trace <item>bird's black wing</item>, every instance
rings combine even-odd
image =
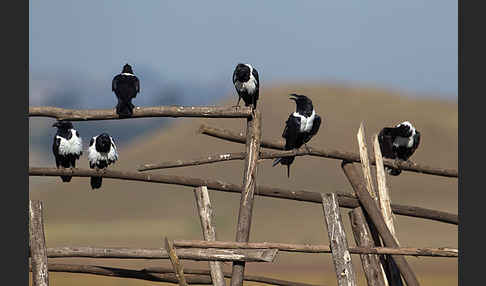
[[[421,135],[419,131],[416,131],[414,136],[413,138],[414,142],[413,147],[412,147],[414,151],[417,149],[420,143],[420,135]]]
[[[257,84],[257,90],[259,86],[259,76],[258,72],[254,67],[252,70],[252,74],[256,80],[257,81],[256,86]]]
[[[140,83],[138,77],[134,76],[134,81],[136,92],[137,93],[139,93],[140,89]],[[136,97],[136,93],[135,96],[133,97]]]
[[[252,74],[256,80],[256,84],[254,98],[254,104],[256,107],[256,101],[258,100],[259,96],[259,76],[258,72],[254,67],[252,70]]]
[[[313,137],[318,131],[320,127],[322,120],[320,116],[316,114],[314,119],[312,128],[310,132]]]
[[[91,147],[93,144],[95,140],[95,139],[93,136],[90,140],[89,146]]]
[[[232,79],[234,85],[236,81],[236,73],[237,69],[236,67],[233,73],[233,76]]]
[[[291,114],[286,122],[286,124],[282,137],[286,139],[285,150],[290,150],[295,148],[297,144],[298,137],[298,133],[300,129],[300,118],[296,117]]]
[[[56,165],[56,167],[59,167],[60,163],[59,158],[58,160],[59,154],[59,148],[61,139],[56,136],[54,137],[53,146],[53,153],[55,157]]]
[[[118,79],[119,79],[119,75],[118,75],[114,77],[112,81],[112,91],[116,91],[117,87]]]
[[[378,135],[378,139],[383,157],[393,159],[397,156],[396,155],[393,149],[393,143],[396,136],[394,135],[395,131],[395,128],[391,128],[385,127],[380,131]]]

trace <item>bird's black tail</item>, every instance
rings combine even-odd
[[[90,183],[93,190],[95,189],[99,189],[101,187],[102,183],[102,177],[90,177]]]
[[[389,174],[393,176],[397,176],[401,174],[402,171],[399,169],[392,168],[387,166],[385,166],[385,168],[388,173]]]
[[[60,176],[63,182],[70,182],[72,178],[72,176]]]
[[[287,174],[289,178],[290,176],[290,166],[293,162],[295,158],[295,156],[290,156],[288,157],[283,157],[275,159],[272,165],[272,167],[277,165],[278,164],[287,165]]]
[[[132,116],[133,112],[134,105],[130,102],[119,101],[116,107],[116,113],[121,117],[128,117]]]

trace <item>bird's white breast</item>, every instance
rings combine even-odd
[[[413,135],[409,137],[402,137],[400,136],[396,137],[393,143],[393,145],[397,147],[402,146],[407,146],[405,147],[410,148],[412,147],[414,142],[413,137]]]
[[[55,136],[60,139],[59,152],[60,155],[75,154],[80,155],[82,151],[82,139],[76,135],[76,130],[72,129],[70,129],[70,131],[72,135],[70,139],[68,140],[60,136]]]
[[[252,70],[253,72],[253,68],[252,66],[247,64],[247,65],[250,69],[250,75],[249,80],[245,82],[241,82],[237,81],[235,84],[239,91],[240,90],[241,91],[246,90],[248,94],[252,94],[255,92],[257,83],[256,79],[253,75]]]
[[[296,112],[293,113],[293,116],[301,118],[300,119],[300,132],[310,132],[313,126],[313,122],[315,117],[315,112],[314,109],[311,115],[312,116],[306,117]]]
[[[107,161],[109,165],[110,164],[118,160],[118,154],[116,148],[116,147],[112,139],[111,140],[112,144],[110,148],[109,152],[98,152],[96,149],[96,137],[94,137],[94,141],[95,141],[88,149],[88,159],[91,164],[97,164],[101,161]]]

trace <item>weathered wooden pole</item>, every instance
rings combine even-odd
[[[251,224],[254,194],[256,186],[257,164],[259,157],[261,134],[261,114],[256,108],[253,112],[253,116],[247,119],[246,155],[243,182],[238,219],[236,235],[236,242],[248,242],[249,240]],[[231,286],[242,286],[245,266],[244,262],[233,262]]]
[[[201,224],[202,231],[204,240],[209,241],[216,241],[216,232],[214,222],[214,215],[209,196],[208,190],[206,186],[202,186],[194,189],[195,198]],[[221,262],[215,261],[209,261],[210,270],[211,275],[214,286],[225,286],[224,274]]]
[[[175,273],[179,284],[181,286],[188,286],[184,275],[183,266],[180,262],[178,257],[173,246],[173,244],[166,236],[165,241],[165,245],[166,251],[167,251]]]
[[[370,230],[368,226],[361,207],[358,207],[348,213],[350,218],[352,228],[355,240],[357,246],[362,247],[376,247]],[[387,282],[383,274],[380,260],[379,255],[371,254],[361,254],[360,257],[367,282],[369,286],[386,286]]]
[[[32,272],[33,286],[45,286],[49,285],[47,258],[47,254],[43,222],[42,205],[42,201],[35,201],[29,200],[29,232]]]
[[[378,196],[376,193],[372,179],[367,146],[365,137],[364,125],[362,121],[357,134],[357,138],[359,147],[359,152],[364,181],[365,181],[367,191],[374,200],[378,203]],[[381,243],[379,235],[373,224],[369,222],[370,233],[374,241],[374,246],[381,246]],[[379,271],[380,271],[386,286],[388,286],[388,276],[385,269],[386,267],[386,260],[380,257]]]
[[[329,193],[327,194],[322,194],[322,202],[326,225],[327,227],[330,246],[338,283],[339,286],[356,286],[356,279],[352,265],[350,252],[349,251],[343,224],[341,219],[339,207],[335,193]]]
[[[384,167],[382,153],[376,133],[373,137],[373,143],[376,165],[376,174],[378,189],[377,195],[379,206],[386,224],[398,244],[400,244],[396,234],[391,207],[391,201],[389,189],[387,182],[385,169]],[[393,259],[389,256],[384,256],[385,263],[383,266],[387,275],[388,284],[394,286],[401,286],[404,285],[400,276],[400,272]]]
[[[358,196],[360,202],[376,228],[384,242],[385,246],[398,248],[398,244],[388,228],[385,222],[376,202],[370,195],[366,189],[356,170],[355,166],[348,162],[342,162],[342,168],[353,189]],[[411,268],[403,256],[393,255],[392,256],[408,286],[418,286],[419,284],[417,279]]]

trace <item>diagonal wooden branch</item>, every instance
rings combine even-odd
[[[213,154],[195,159],[166,161],[159,163],[150,163],[144,164],[138,167],[137,171],[147,171],[152,170],[172,168],[179,167],[194,166],[234,160],[243,160],[247,157],[245,152],[236,152],[234,153],[229,153]],[[259,159],[273,159],[281,157],[292,156],[302,156],[311,154],[308,150],[302,149],[293,149],[295,150],[283,151],[264,151],[260,150]]]
[[[245,118],[251,116],[251,108],[247,107],[234,108],[230,107],[204,106],[167,106],[145,107],[136,107],[133,111],[133,116],[126,118],[121,118],[116,114],[115,109],[89,109],[83,110],[69,109],[47,106],[40,106],[36,107],[29,107],[29,117],[48,117],[60,120],[80,121],[103,120],[123,119],[134,118],[159,117],[191,117],[214,118]]]
[[[249,240],[251,227],[254,196],[256,188],[256,179],[261,137],[261,113],[257,110],[253,110],[253,117],[247,119],[247,127],[246,152],[245,164],[243,180],[237,225],[236,234],[236,242],[248,242]],[[245,262],[233,262],[231,284],[231,286],[242,286],[245,267]]]
[[[391,205],[391,201],[386,179],[386,174],[385,169],[383,163],[383,159],[377,135],[375,134],[373,137],[373,143],[376,163],[376,172],[378,188],[378,200],[380,207],[382,213],[386,223],[392,234],[396,240],[395,228],[392,215]]]
[[[351,258],[345,233],[341,218],[340,211],[337,201],[336,195],[332,192],[327,194],[322,194],[322,203],[324,214],[326,227],[327,227],[333,261],[338,283],[339,286],[356,286],[356,279],[353,268]]]
[[[386,174],[385,169],[383,164],[383,160],[377,134],[373,135],[373,144],[375,156],[376,163],[376,175],[378,187],[378,201],[380,209],[386,224],[392,235],[395,239],[399,246],[399,241],[396,234],[393,219],[391,208],[391,201],[386,179]],[[383,256],[385,263],[383,266],[386,270],[387,276],[390,285],[399,286],[403,285],[399,270],[394,261],[391,257],[387,256]]]
[[[196,206],[198,210],[201,226],[202,231],[204,240],[209,241],[216,241],[216,232],[214,222],[214,215],[210,200],[208,191],[206,186],[202,186],[194,189],[194,193],[196,202]],[[209,265],[211,270],[211,275],[213,282],[214,286],[225,286],[225,284],[222,265],[221,262],[213,261],[209,261]]]
[[[346,176],[357,195],[366,212],[369,216],[384,242],[385,246],[392,247],[399,247],[396,241],[389,231],[379,210],[375,200],[371,197],[360,179],[355,167],[351,163],[343,161],[342,168]],[[419,284],[415,275],[407,262],[403,256],[392,255],[392,257],[399,269],[408,286],[418,286]]]
[[[239,152],[237,153],[229,153],[209,155],[204,157],[199,158],[190,160],[180,160],[168,161],[160,163],[149,163],[139,166],[138,171],[144,171],[162,169],[180,167],[200,165],[218,162],[234,160],[243,160],[246,156],[246,152]]]
[[[130,259],[168,259],[169,255],[167,251],[161,248],[111,248],[89,247],[58,247],[54,248],[47,248],[47,258],[54,258],[80,257],[93,258],[107,258]],[[182,248],[175,250],[177,255],[181,259],[199,261],[235,261],[258,262],[273,262],[278,251],[277,249],[222,249],[200,248]]]
[[[166,175],[114,170],[109,169],[102,171],[97,171],[94,169],[65,169],[34,167],[29,167],[29,176],[52,176],[69,175],[75,177],[82,177],[101,176],[105,178],[168,184],[180,185],[192,187],[197,187],[203,185],[207,186],[211,190],[235,193],[241,193],[241,186],[219,180],[204,179],[181,176]],[[317,203],[321,204],[322,200],[319,192],[313,192],[301,190],[290,190],[267,186],[256,186],[255,195],[307,202]],[[458,216],[455,214],[413,206],[392,204],[392,210],[395,214],[427,219],[458,225]],[[340,207],[351,208],[359,207],[359,202],[355,196],[351,194],[342,192],[337,194]]]
[[[177,279],[180,286],[188,286],[188,285],[186,281],[184,273],[183,266],[179,260],[173,245],[171,241],[170,242],[166,236],[165,238],[165,248],[169,256],[175,274]]]
[[[408,171],[440,176],[458,178],[458,173],[457,169],[451,169],[439,168],[416,163],[411,161],[402,162],[384,158],[384,164],[387,166]],[[359,154],[348,152],[307,146],[308,150],[303,150],[307,147],[302,147],[298,150],[299,154],[305,154],[299,152],[302,150],[307,155],[343,160],[351,162],[360,162]],[[200,133],[221,139],[237,143],[245,143],[245,137],[240,133],[234,132],[230,130],[209,126],[203,124],[199,129]],[[284,146],[284,142],[275,140],[261,140],[261,147],[274,149],[283,150]],[[375,165],[376,163],[374,159],[370,160],[370,164]]]
[[[291,244],[285,243],[259,242],[261,243],[218,241],[212,241],[212,242],[197,240],[174,240],[174,245],[180,249],[183,248],[211,248],[234,249],[278,249],[279,251],[309,253],[331,253],[330,245]],[[458,257],[458,250],[453,248],[405,248],[372,247],[349,247],[349,252],[352,254],[391,254],[417,256],[442,257]]]
[[[361,122],[357,135],[357,137],[361,162],[361,167],[363,174],[364,181],[366,185],[366,189],[372,198],[376,201],[378,201],[378,197],[376,193],[371,175],[371,169],[369,163],[368,150],[366,142],[363,122]],[[394,284],[387,281],[387,274],[385,268],[385,263],[384,259],[383,262],[378,265],[381,278],[385,281],[385,285]],[[377,246],[380,246],[381,244],[378,232],[375,228],[374,225],[370,224],[370,233]]]
[[[355,239],[356,245],[363,247],[368,247],[373,248],[375,245],[373,237],[372,237],[370,228],[368,226],[361,207],[358,207],[348,213],[351,221],[351,226],[353,233]],[[379,256],[371,254],[361,254],[360,257],[362,265],[363,271],[364,271],[368,286],[384,286],[388,285],[386,278],[384,275]]]
[[[48,263],[48,270],[51,272],[79,273],[114,277],[140,279],[151,281],[174,283],[177,284],[178,282],[172,268],[162,267],[150,267],[138,270],[91,265],[66,264],[54,263]],[[211,285],[212,283],[208,270],[200,269],[188,269],[184,269],[186,276],[186,282],[192,284]],[[295,282],[253,275],[245,275],[244,278],[245,281],[257,282],[271,285],[290,286],[317,286],[317,285]],[[229,278],[231,277],[231,273],[225,271],[224,275]],[[30,267],[30,271],[32,271],[32,267]]]
[[[48,263],[45,239],[43,220],[42,202],[29,200],[29,243],[32,261],[32,278],[34,286],[49,286],[49,279],[47,261]]]
[[[363,175],[366,185],[367,190],[371,197],[377,200],[376,192],[375,191],[374,186],[371,175],[371,169],[369,163],[368,150],[366,142],[363,122],[361,122],[357,135],[361,165],[362,171],[363,171]]]

